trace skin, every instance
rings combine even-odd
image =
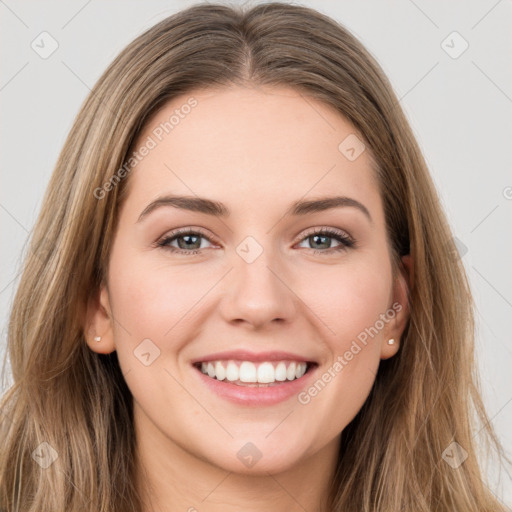
[[[117,351],[122,371],[134,398],[134,414],[138,455],[138,484],[150,489],[145,495],[145,511],[210,511],[325,510],[326,485],[335,468],[341,432],[363,406],[372,386],[380,360],[395,356],[407,319],[407,274],[401,272],[393,281],[383,208],[368,147],[355,161],[350,161],[337,149],[341,141],[357,131],[345,118],[324,104],[286,88],[233,88],[216,91],[195,91],[170,102],[150,120],[138,139],[141,145],[155,127],[193,96],[199,104],[136,166],[129,177],[130,187],[121,211],[111,251],[107,280],[88,305],[89,347],[100,354]],[[268,407],[236,405],[215,394],[197,379],[191,360],[214,352],[233,349],[292,351],[317,361],[320,375],[329,369],[364,329],[372,326],[396,301],[403,307],[308,404],[300,404],[296,397]],[[232,212],[229,217],[221,218],[168,206],[156,209],[138,223],[139,214],[156,198],[169,193],[204,197],[224,203]],[[356,207],[341,207],[297,217],[283,214],[292,202],[340,194],[357,200],[369,210],[371,221]],[[205,231],[199,254],[185,255],[155,246],[155,242],[178,228],[195,228]],[[357,241],[354,247],[332,252],[341,242],[331,236],[324,245],[309,238],[308,230],[324,227],[342,231]],[[247,236],[254,237],[264,252],[250,265],[235,250]],[[148,337],[161,353],[148,367],[134,357],[134,349]],[[261,451],[261,459],[250,468],[241,463],[236,453],[250,441]],[[402,259],[410,272],[410,258]],[[103,337],[99,343],[93,340],[94,334]]]

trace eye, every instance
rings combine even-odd
[[[352,238],[342,231],[335,230],[331,228],[315,228],[307,233],[306,237],[302,239],[302,243],[306,242],[312,246],[311,248],[315,253],[330,254],[350,248],[354,246],[355,242]],[[332,239],[337,240],[337,245],[333,246]]]
[[[186,228],[169,233],[153,244],[154,246],[162,248],[171,252],[189,256],[201,253],[206,248],[208,243],[212,243],[211,239],[201,230],[197,228]],[[343,231],[330,228],[314,228],[308,232],[300,240],[299,244],[308,243],[312,246],[309,248],[316,253],[329,254],[347,249],[355,246],[355,241]],[[335,240],[337,245],[333,245],[333,239]]]
[[[166,235],[154,244],[157,246],[175,252],[188,255],[196,254],[206,247],[203,243],[204,241],[211,242],[211,240],[201,231],[197,229],[186,229],[182,230],[178,230]]]

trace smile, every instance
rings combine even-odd
[[[209,354],[204,354],[191,361],[192,366],[200,384],[201,388],[205,388],[218,397],[240,406],[263,407],[275,405],[293,399],[314,379],[319,369],[319,364],[312,353],[307,355],[275,350],[255,352],[247,349],[237,349]]]
[[[292,381],[301,378],[313,364],[300,361],[280,360],[282,361],[263,361],[259,362],[247,361],[223,360],[212,360],[212,361],[196,363],[196,367],[204,374],[213,379],[224,381],[241,386],[277,385],[287,381]]]

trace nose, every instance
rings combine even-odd
[[[290,322],[297,310],[298,297],[293,290],[293,285],[277,258],[271,255],[271,250],[264,250],[258,258],[250,263],[235,254],[234,259],[234,267],[227,277],[224,284],[224,296],[220,306],[220,310],[224,320],[232,324],[244,324],[253,329],[261,329],[274,324],[281,324]]]

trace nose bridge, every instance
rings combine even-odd
[[[289,320],[294,311],[294,301],[293,294],[285,284],[286,276],[280,276],[283,267],[279,257],[279,252],[274,250],[271,246],[271,240],[269,236],[260,242],[256,237],[248,236],[236,247],[233,261],[234,269],[230,274],[231,288],[224,303],[223,312],[227,319],[240,321],[244,320],[250,324],[259,325],[278,319],[283,320]]]

